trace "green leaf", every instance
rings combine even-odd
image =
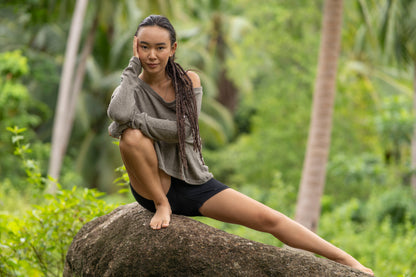
[[[13,136],[12,139],[12,143],[14,144],[19,141],[23,140],[25,138],[22,136]]]

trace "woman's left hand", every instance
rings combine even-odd
[[[133,55],[138,58],[139,58],[139,49],[138,40],[137,36],[134,36],[133,45]]]

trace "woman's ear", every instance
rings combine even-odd
[[[172,45],[171,51],[171,55],[169,56],[173,56],[175,54],[177,47],[177,42],[173,42],[175,43]]]

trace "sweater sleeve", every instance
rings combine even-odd
[[[115,138],[119,138],[122,134],[127,128],[130,128],[130,124],[120,124],[114,121],[109,125],[108,130],[109,135]]]
[[[141,130],[143,134],[152,139],[156,141],[163,141],[169,143],[178,143],[179,141],[177,126],[177,121],[172,120],[160,119],[152,117],[147,114],[143,112],[136,112],[133,116],[132,123],[132,127]],[[202,88],[194,88],[197,107],[197,116],[199,116],[201,108],[202,98]],[[192,131],[188,121],[186,119],[185,124],[185,142],[191,143],[193,142]]]
[[[125,124],[131,121],[132,116],[135,111],[135,101],[134,94],[135,90],[139,87],[139,83],[138,76],[140,74],[141,68],[140,60],[136,57],[132,57],[127,68],[123,72],[121,78],[121,82],[119,86],[114,90],[107,112],[108,116],[114,121],[120,124]]]

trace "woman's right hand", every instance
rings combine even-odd
[[[137,36],[134,36],[133,45],[133,55],[138,58],[139,58],[139,49],[138,40]]]

